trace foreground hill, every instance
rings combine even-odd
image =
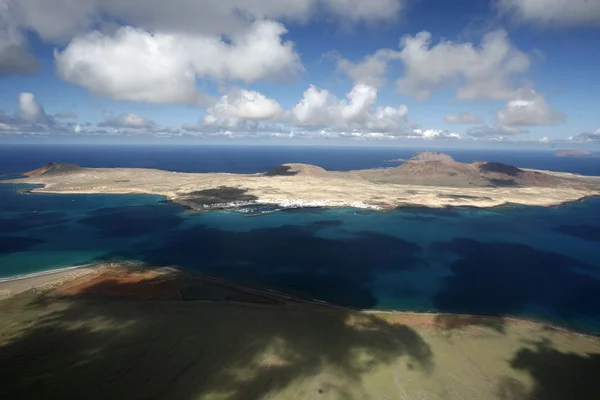
[[[509,203],[527,205],[551,206],[600,194],[600,177],[590,177],[571,174],[525,169],[494,162],[461,163],[442,153],[418,153],[409,160],[395,168],[348,171],[328,171],[318,166],[303,164],[284,164],[262,174],[184,173],[147,169],[121,168],[83,168],[72,165],[52,163],[40,169],[27,173],[27,178],[12,182],[43,184],[43,188],[35,188],[33,192],[72,193],[141,193],[161,195],[195,210],[217,209],[251,205],[273,205],[277,207],[348,207],[386,209],[407,205],[433,207],[462,206],[491,207]]]
[[[217,400],[306,399],[348,400],[359,399],[564,400],[595,400],[600,399],[600,340],[538,323],[500,317],[368,312],[300,303],[272,293],[248,293],[248,289],[149,267],[132,271],[100,266],[77,272],[73,279],[62,275],[58,280],[47,277],[44,285],[0,301],[0,365],[0,397],[4,399],[213,399]],[[0,283],[0,292],[11,282]],[[187,299],[190,292],[196,301]]]

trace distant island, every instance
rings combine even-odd
[[[184,173],[138,168],[85,168],[70,164],[51,163],[39,169],[25,173],[25,178],[5,182],[40,184],[44,187],[32,189],[31,192],[62,193],[135,193],[161,195],[172,201],[196,211],[263,205],[279,208],[324,207],[348,207],[385,210],[398,207],[417,206],[437,208],[455,206],[492,207],[507,204],[552,206],[600,194],[600,178],[564,173],[524,169],[496,162],[461,163],[442,153],[420,152],[396,168],[343,171],[329,171],[317,166],[305,164],[284,164],[264,173],[252,174],[208,173]]]
[[[451,162],[456,161],[452,157],[444,153],[438,152],[418,152],[413,155],[410,159],[393,159],[388,162],[396,162],[417,161],[440,161]]]
[[[555,152],[555,156],[560,157],[571,157],[592,158],[600,158],[600,154],[598,154],[585,150],[558,150]]]

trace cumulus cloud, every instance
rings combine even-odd
[[[353,130],[386,132],[405,129],[408,110],[404,104],[397,108],[389,107],[374,107],[377,97],[377,91],[375,87],[363,84],[358,84],[346,95],[347,99],[339,100],[327,90],[321,90],[312,85],[304,92],[303,97],[297,105],[292,108],[289,115],[291,123],[296,126],[317,128],[322,127],[328,127],[338,130]]]
[[[206,111],[210,114],[219,117],[227,117],[249,119],[270,119],[275,117],[282,113],[282,108],[276,101],[265,96],[255,91],[241,90],[236,90],[220,98],[218,102],[211,108]]]
[[[600,129],[596,129],[598,130],[588,132],[584,132],[578,135],[569,137],[568,139],[569,141],[584,142],[600,142]]]
[[[19,94],[18,98],[17,109],[14,114],[7,114],[0,111],[0,133],[19,134],[72,133],[76,132],[76,124],[72,123],[60,124],[54,117],[47,115],[42,105],[40,104],[32,93],[24,92]]]
[[[52,122],[49,116],[45,112],[42,106],[38,102],[33,94],[28,92],[20,93],[18,98],[19,106],[18,116],[20,120],[26,123],[33,124],[37,123],[42,124],[47,124]]]
[[[482,123],[483,119],[474,115],[470,112],[462,112],[457,115],[451,114],[445,116],[444,120],[446,123],[467,124],[478,123]]]
[[[531,89],[527,88],[519,90],[515,99],[508,102],[505,107],[496,113],[496,120],[498,124],[511,127],[523,126],[548,125],[564,121],[566,117],[563,113],[554,109],[546,103],[544,96]]]
[[[256,21],[249,30],[232,37],[231,42],[225,42],[219,37],[197,36],[184,34],[152,33],[138,28],[124,27],[117,30],[114,35],[108,36],[97,31],[74,39],[63,51],[55,53],[57,72],[65,80],[83,87],[94,93],[121,100],[131,100],[155,103],[172,102],[195,104],[207,102],[206,97],[196,90],[196,78],[211,78],[215,80],[240,80],[247,83],[263,80],[283,79],[295,74],[303,68],[291,42],[282,41],[281,37],[286,31],[282,25],[268,21]]]
[[[27,49],[27,45],[23,34],[18,28],[15,21],[11,6],[7,1],[0,1],[0,77],[8,75],[18,74],[25,75],[34,73],[37,68],[37,62]]]
[[[531,22],[546,26],[570,26],[593,25],[600,25],[600,2],[596,0],[498,0],[497,5],[500,11],[508,14],[518,21]]]
[[[381,49],[373,54],[367,56],[359,62],[353,62],[344,58],[339,58],[337,62],[337,70],[345,73],[353,80],[355,84],[364,84],[379,87],[384,83],[388,68],[389,61],[398,57],[398,52],[388,49]]]
[[[367,23],[394,21],[404,8],[406,0],[371,0],[367,2],[360,0],[234,0],[215,1],[211,0],[172,0],[168,2],[160,0],[5,0],[16,10],[16,16],[21,25],[36,32],[45,40],[60,42],[68,41],[74,36],[89,31],[92,27],[108,25],[116,20],[125,25],[138,26],[153,31],[185,32],[207,35],[228,35],[243,30],[253,21],[265,19],[305,22],[312,18],[326,15],[325,20],[338,21],[345,23]]]
[[[290,109],[285,110],[274,100],[254,91],[239,90],[222,97],[215,105],[207,109],[207,115],[197,124],[183,124],[182,129],[191,132],[221,132],[225,131],[240,132],[272,132],[284,134],[304,132],[343,132],[366,133],[380,132],[393,133],[406,132],[408,128],[407,116],[408,112],[406,106],[402,105],[397,108],[376,106],[377,88],[359,83],[346,95],[346,99],[339,99],[330,92],[311,85],[304,93],[302,99]]]
[[[355,22],[360,21],[367,22],[394,21],[403,9],[407,1],[403,0],[371,0],[367,1],[361,0],[320,0],[334,15],[338,15],[344,22]]]
[[[511,44],[504,30],[498,30],[485,35],[480,46],[476,46],[472,43],[458,43],[450,41],[444,41],[432,46],[430,33],[425,31],[413,36],[405,36],[401,41],[401,50],[398,54],[405,67],[404,76],[397,81],[399,92],[426,99],[433,91],[449,88],[457,88],[457,98],[466,100],[479,99],[505,99],[514,97],[513,80],[528,69],[530,65],[529,57]]]
[[[501,125],[492,126],[485,125],[473,128],[467,131],[467,135],[474,138],[481,138],[498,137],[511,136],[528,133],[528,131],[518,127],[514,127]]]
[[[8,75],[29,75],[34,73],[37,69],[37,62],[36,60],[23,45],[12,44],[5,42],[0,36],[0,77]]]
[[[259,128],[259,121],[274,120],[283,113],[281,106],[274,100],[267,97],[255,91],[241,90],[235,90],[221,97],[214,106],[208,108],[202,124],[198,126],[188,125],[185,130],[194,131],[208,128],[213,129],[240,130],[253,131]]]
[[[97,124],[99,127],[124,128],[131,128],[138,129],[147,128],[155,124],[136,114],[132,113],[128,113],[115,116],[108,112],[104,112],[104,121]]]

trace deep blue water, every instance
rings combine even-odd
[[[488,210],[468,209],[417,209],[382,212],[347,209],[315,209],[291,210],[253,217],[231,212],[216,212],[193,215],[155,195],[78,195],[20,194],[17,185],[0,185],[0,276],[9,276],[109,259],[132,259],[158,265],[176,265],[201,273],[353,307],[517,315],[543,319],[584,330],[600,332],[600,199],[596,198],[555,208],[507,207]],[[414,150],[397,149],[241,147],[126,147],[108,146],[91,148],[70,146],[26,147],[0,147],[0,173],[11,174],[38,167],[49,161],[72,162],[87,166],[141,166],[183,171],[260,172],[284,162],[310,162],[332,170],[390,166],[385,160],[409,156]],[[459,160],[491,159],[521,166],[600,175],[600,159],[557,159],[549,152],[453,151],[446,151]]]

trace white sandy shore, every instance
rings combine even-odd
[[[0,300],[31,289],[43,289],[52,287],[83,276],[98,272],[99,267],[104,264],[84,264],[86,265],[75,266],[37,272],[34,273],[0,278]]]

